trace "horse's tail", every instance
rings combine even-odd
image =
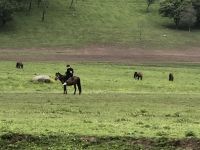
[[[78,78],[78,82],[77,83],[79,91],[79,93],[80,95],[82,91],[80,78]]]

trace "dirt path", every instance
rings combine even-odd
[[[200,48],[183,49],[169,50],[147,50],[136,48],[122,48],[114,47],[94,46],[90,46],[90,47],[78,49],[52,48],[40,48],[18,49],[0,49],[0,60],[11,60],[15,61],[19,60],[24,61],[99,61],[103,62],[104,61],[115,62],[138,63],[146,63],[150,62],[161,63],[185,62],[200,63]]]

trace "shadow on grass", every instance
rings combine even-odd
[[[126,137],[104,137],[86,136],[74,135],[76,134],[63,135],[57,136],[59,135],[45,135],[35,136],[27,134],[11,133],[6,133],[8,134],[1,135],[0,138],[0,149],[35,149],[39,148],[46,149],[98,149],[134,149],[139,150],[143,149],[147,150],[156,149],[171,149],[169,150],[178,149],[186,149],[199,150],[200,148],[200,139],[194,137],[181,139],[171,139],[163,137],[157,138],[146,138],[140,137],[142,138]]]
[[[177,27],[173,24],[163,24],[162,26],[169,29],[177,31],[189,31],[189,30],[188,26],[184,25],[179,25],[181,26]],[[191,26],[191,31],[196,31],[200,29],[200,25],[196,25],[192,27]]]
[[[14,24],[14,21],[11,21],[9,22],[3,26],[1,24],[0,27],[0,34],[2,35],[6,35],[13,32],[14,31],[16,31],[16,28]]]

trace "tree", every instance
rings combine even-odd
[[[4,26],[6,23],[7,22],[11,20],[12,19],[12,15],[14,10],[14,5],[11,4],[13,3],[9,0],[0,0],[0,26]]]
[[[197,23],[199,23],[200,25],[200,0],[192,0],[192,2],[193,6],[196,11]]]
[[[75,10],[75,4],[76,4],[78,0],[71,0],[70,5],[71,6],[68,8],[73,9]],[[83,1],[85,0],[81,0]]]
[[[40,4],[42,1],[43,0],[38,0],[37,3],[39,9]]]
[[[173,19],[175,23],[176,27],[178,27],[180,23],[182,23],[186,24],[186,22],[187,22],[185,17],[189,16],[192,17],[190,21],[193,21],[189,23],[192,23],[190,27],[194,24],[194,22],[193,20],[197,20],[195,22],[196,23],[200,24],[200,0],[164,0],[160,3],[160,7],[159,12],[163,17],[168,17]]]
[[[147,2],[147,10],[146,8],[147,12],[149,12],[149,8],[151,4],[153,4],[155,0],[146,0]]]
[[[32,5],[32,0],[29,0],[29,5],[28,10],[31,11]]]
[[[190,4],[185,6],[184,10],[182,11],[180,15],[181,17],[181,22],[186,25],[187,25],[190,33],[191,30],[191,26],[193,26],[196,22],[197,18],[196,15],[196,11],[193,6],[192,3]]]
[[[42,21],[44,21],[46,12],[46,8],[47,9],[49,4],[48,1],[49,0],[41,0],[42,10]]]
[[[30,2],[33,0],[0,0],[0,26],[1,26],[5,25],[8,21],[12,20],[13,14],[14,12],[19,11],[25,10],[26,6],[27,6],[27,2],[29,2],[29,8],[30,6]]]
[[[68,8],[73,9],[75,10],[75,0],[71,0],[70,7]],[[76,0],[76,4],[77,2],[77,0]]]
[[[182,10],[182,9],[181,5],[183,0],[165,0],[161,2],[160,5],[159,13],[164,17],[168,17],[173,19],[176,26],[177,28],[179,25],[180,21],[181,17],[180,19],[180,14]]]
[[[144,22],[140,20],[138,23],[138,29],[139,37],[140,41],[141,41],[143,37],[144,27]]]

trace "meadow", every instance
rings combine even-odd
[[[29,80],[36,74],[46,74],[54,78],[55,71],[64,73],[66,62],[26,62],[24,70],[15,69],[15,62],[9,61],[2,61],[0,64],[0,119],[0,146],[3,149],[161,149],[172,149],[199,148],[198,145],[200,134],[200,118],[199,113],[200,99],[199,88],[200,77],[199,64],[159,64],[161,65],[149,64],[132,65],[109,63],[77,63],[70,64],[74,67],[76,75],[80,76],[83,90],[82,95],[73,96],[73,87],[69,87],[68,95],[61,94],[63,93],[62,85],[57,81],[49,84],[39,83],[33,83]],[[144,80],[140,81],[133,80],[133,75],[134,71],[141,71],[144,75]],[[173,72],[175,77],[175,82],[168,82],[168,72]]]
[[[76,4],[76,11],[69,9],[71,0],[51,0],[45,18],[44,22],[41,21],[42,9],[37,7],[36,1],[33,1],[31,13],[21,12],[14,14],[14,19],[5,26],[0,28],[0,48],[30,48],[35,47],[39,48],[44,47],[73,47],[77,48],[93,45],[114,45],[128,47],[138,47],[146,49],[158,48],[167,49],[171,48],[175,49],[178,48],[195,47],[199,46],[200,32],[198,28],[193,29],[190,34],[187,29],[176,30],[174,26],[173,20],[161,17],[158,13],[159,5],[159,1],[156,1],[150,8],[150,13],[145,12],[147,5],[145,0],[123,0],[125,1],[117,0],[78,0]]]
[[[41,22],[42,9],[37,7],[34,0],[31,12],[18,12],[14,15],[14,19],[6,24],[6,26],[0,28],[0,50],[1,54],[0,69],[0,149],[20,149],[68,149],[109,149],[160,150],[187,149],[200,150],[200,79],[199,48],[200,31],[197,27],[190,32],[184,29],[176,30],[173,25],[173,21],[167,18],[163,18],[158,14],[159,0],[150,7],[150,13],[146,12],[146,1],[136,0],[77,0],[75,10],[69,8],[71,0],[51,0],[45,18],[45,22]],[[75,75],[81,77],[82,95],[73,95],[73,87],[68,87],[68,95],[63,95],[63,87],[60,82],[54,80],[56,71],[65,74],[66,64],[71,64],[75,71]],[[30,82],[35,75],[49,75],[52,79],[52,83],[44,83]],[[143,81],[133,80],[134,71],[141,71],[144,75]],[[15,69],[16,60],[24,60],[24,69]],[[174,82],[168,82],[168,76],[171,71],[175,76]]]

